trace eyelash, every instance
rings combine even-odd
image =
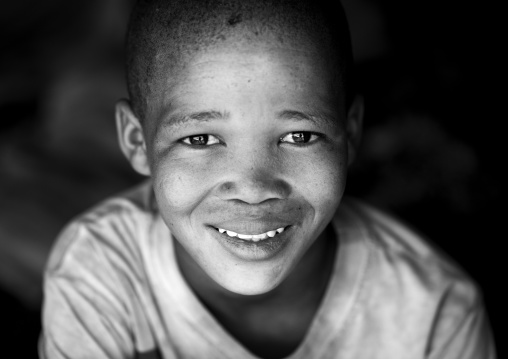
[[[290,132],[279,138],[279,141],[283,143],[288,143],[303,146],[307,145],[316,141],[323,137],[323,135],[314,132],[308,131],[296,131],[294,132]],[[179,140],[183,143],[188,146],[195,147],[205,147],[221,143],[220,139],[213,135],[207,134],[198,134],[196,135],[189,136]],[[193,139],[199,141],[198,138],[201,138],[201,141],[206,143],[204,144],[200,144],[192,143]],[[215,142],[211,144],[208,143],[211,136],[213,137]],[[292,136],[292,142],[284,139],[289,136]],[[299,138],[295,142],[295,135],[301,135],[296,137]],[[297,141],[302,139],[306,142],[297,142]]]
[[[298,145],[303,146],[307,145],[316,141],[323,137],[322,135],[314,132],[308,131],[299,131],[295,132],[291,132],[283,136],[279,139],[282,142],[284,142]],[[307,138],[306,142],[298,142],[294,141],[295,142],[284,141],[284,139],[288,136],[292,136],[293,141],[294,139],[295,134],[302,135],[299,139],[305,139],[306,136]]]
[[[192,139],[196,139],[201,137],[204,141],[204,142],[208,142],[209,137],[211,137],[215,138],[216,142],[211,144],[217,144],[221,142],[216,136],[207,134],[197,134],[199,135],[194,135],[186,137],[182,139],[181,138],[181,142],[189,146],[195,147],[200,146],[198,147],[205,146],[210,146],[210,144],[195,144],[191,143]]]

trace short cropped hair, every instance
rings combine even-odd
[[[326,48],[326,53],[333,57],[339,89],[347,109],[353,100],[353,61],[349,29],[344,11],[339,0],[332,1],[320,0],[139,0],[133,8],[128,28],[126,50],[127,60],[126,67],[128,92],[134,113],[142,122],[146,114],[150,96],[156,96],[157,82],[163,80],[167,71],[178,71],[193,54],[212,48],[226,42],[253,42],[267,40],[281,43],[289,43],[293,46],[317,46]]]

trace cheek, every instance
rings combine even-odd
[[[337,205],[341,198],[344,190],[347,172],[347,156],[343,155],[344,151],[344,146],[340,146],[321,151],[317,154],[306,158],[304,167],[292,174],[293,178],[295,178],[300,188],[299,192],[306,196],[308,201],[312,203],[317,212],[329,212],[331,208]]]
[[[159,205],[170,209],[170,213],[189,212],[199,204],[209,191],[214,176],[209,161],[200,161],[176,160],[167,161],[161,160],[154,170],[153,176],[155,191]]]

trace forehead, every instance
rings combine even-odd
[[[170,75],[165,78],[164,87],[169,90],[173,86],[205,79],[210,81],[231,80],[247,77],[249,81],[266,81],[268,76],[278,75],[292,81],[314,80],[329,81],[332,70],[322,53],[310,49],[298,49],[285,46],[262,45],[233,46],[221,47],[197,53],[176,73]]]
[[[336,91],[340,88],[334,85],[337,72],[333,61],[328,54],[317,46],[294,46],[273,42],[263,42],[252,44],[238,42],[224,45],[197,52],[181,60],[176,67],[168,58],[165,64],[166,71],[161,71],[161,76],[157,77],[157,85],[151,108],[158,111],[177,106],[184,98],[187,102],[192,99],[195,103],[205,98],[209,99],[209,90],[214,92],[214,99],[230,96],[230,87],[241,87],[243,95],[252,95],[254,91],[263,92],[267,101],[296,100],[311,95],[313,99],[320,99],[323,103],[334,104],[340,96]]]

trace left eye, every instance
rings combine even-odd
[[[301,131],[303,132],[295,132],[289,133],[282,137],[280,139],[281,142],[285,142],[299,144],[305,144],[307,143],[316,141],[319,137],[320,136],[316,134],[311,132],[305,131]]]
[[[220,143],[219,139],[215,136],[207,134],[198,134],[200,135],[195,135],[184,138],[181,141],[186,144],[192,146],[207,146]]]

